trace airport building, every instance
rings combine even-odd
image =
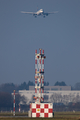
[[[60,103],[67,104],[70,102],[75,102],[73,103],[80,102],[80,91],[71,91],[71,86],[44,86],[44,102]],[[26,104],[28,104],[32,102],[34,102],[33,96],[34,98],[35,94],[34,86],[29,86],[29,90],[19,90],[19,93],[22,97],[24,95],[26,99]]]

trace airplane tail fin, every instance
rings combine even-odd
[[[37,5],[37,7],[37,12],[39,9]]]

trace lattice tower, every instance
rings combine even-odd
[[[44,91],[44,60],[46,57],[44,55],[44,50],[40,49],[39,50],[39,54],[37,54],[37,50],[35,50],[35,103],[40,103],[44,101],[43,95]]]

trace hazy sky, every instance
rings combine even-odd
[[[0,0],[0,84],[5,83],[9,83],[20,84],[24,82],[28,82],[29,80],[34,82],[35,70],[35,49],[37,49],[39,53],[39,48],[44,48],[46,57],[45,62],[45,81],[48,81],[52,86],[57,81],[62,82],[60,81],[64,81],[67,85],[73,85],[78,82],[80,82],[80,0]],[[23,14],[20,13],[20,11],[30,11],[35,12],[37,11],[37,7],[38,5],[38,9],[44,9],[44,12],[60,11],[58,13],[50,15],[44,18],[40,16],[36,18],[31,15]]]

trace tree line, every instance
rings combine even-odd
[[[7,83],[0,85],[0,111],[8,111],[13,110],[13,94],[12,96],[13,90],[16,90],[16,94],[15,95],[16,98],[15,101],[16,108],[17,112],[19,108],[19,103],[22,102],[21,107],[22,109],[27,111],[29,109],[29,105],[26,104],[26,100],[24,96],[21,96],[18,92],[18,90],[25,90],[23,89],[28,90],[29,90],[29,86],[34,86],[35,85],[32,81],[28,81],[28,83],[24,82],[19,85],[16,85],[12,83]],[[48,82],[44,82],[44,85],[48,86],[50,84]]]
[[[14,89],[15,91],[16,89],[16,92],[20,90],[29,90],[29,86],[34,86],[35,85],[34,82],[30,81],[27,82],[29,83],[24,82],[19,85],[15,85],[14,83],[9,83],[1,84],[0,87],[0,92],[5,92],[12,93]],[[73,86],[71,86],[71,90],[80,90],[80,83],[77,83]],[[57,81],[54,85],[55,86],[67,86],[65,82],[64,81],[60,82]],[[44,82],[44,86],[49,86],[49,82]]]
[[[0,112],[1,110],[8,111],[13,110],[13,95],[10,93],[13,93],[13,90],[16,90],[16,94],[17,92],[16,97],[16,102],[15,100],[16,105],[16,109],[18,112],[19,106],[20,101],[22,101],[23,105],[20,106],[27,111],[29,109],[29,105],[26,105],[26,101],[25,97],[20,95],[19,93],[18,95],[18,90],[25,90],[23,89],[29,90],[29,86],[34,86],[35,84],[31,81],[27,82],[29,83],[24,82],[19,85],[16,85],[12,83],[7,83],[0,85]],[[56,86],[67,86],[65,82],[61,81],[63,82],[58,82],[58,81],[53,85]],[[72,90],[80,90],[80,83],[76,83],[74,87],[72,87]],[[44,85],[47,86],[49,85],[49,82],[44,82]],[[45,100],[49,99],[46,97],[48,96],[43,96],[45,97]]]
[[[34,86],[35,85],[34,82],[30,81],[27,82],[29,83],[24,82],[19,85],[15,85],[14,83],[9,83],[1,84],[0,87],[0,92],[5,92],[12,93],[14,89],[15,91],[16,89],[16,92],[20,90],[29,90],[29,86]],[[49,82],[44,82],[44,85],[47,86],[49,85]]]
[[[0,111],[13,111],[13,103],[14,99],[13,98],[14,96],[12,94],[5,92],[0,92]],[[26,100],[24,96],[21,96],[18,92],[16,95],[15,93],[15,99],[16,97],[15,102],[15,107],[16,109],[14,110],[18,111],[19,109],[19,105],[21,101],[23,104],[21,104],[21,106],[23,109],[24,110],[28,111],[29,107],[30,106],[26,104]],[[23,106],[24,106],[24,107],[23,108]]]

